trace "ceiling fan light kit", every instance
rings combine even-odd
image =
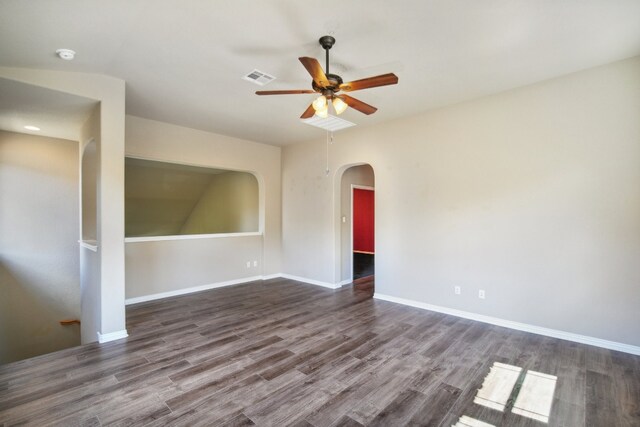
[[[323,118],[328,117],[329,99],[335,111],[339,115],[349,107],[368,115],[375,113],[377,108],[345,94],[339,94],[339,92],[348,92],[381,86],[397,84],[399,79],[395,74],[390,73],[345,83],[340,76],[329,72],[329,51],[335,43],[335,38],[331,36],[324,36],[319,39],[319,44],[325,49],[326,63],[325,72],[318,61],[314,58],[306,57],[299,57],[300,61],[312,77],[312,90],[292,90],[256,91],[256,95],[273,95],[319,93],[320,94],[305,111],[301,116],[301,119],[306,119],[316,115]]]
[[[321,95],[313,101],[312,104],[313,107],[316,112],[322,111],[326,111],[328,108],[327,102],[327,98],[323,95]]]
[[[337,97],[336,97],[332,100],[332,104],[335,110],[338,115],[340,114],[346,110],[348,106],[341,98]]]

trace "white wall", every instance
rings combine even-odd
[[[91,262],[91,266],[100,268],[90,274],[83,274],[80,278],[91,277],[98,278],[99,298],[93,303],[99,303],[101,307],[90,307],[91,312],[99,314],[98,332],[102,334],[122,334],[125,328],[124,289],[124,140],[125,82],[119,79],[101,75],[33,69],[0,67],[0,76],[22,82],[93,99],[100,102],[99,142],[98,147],[99,155],[97,231],[99,262]]]
[[[376,292],[402,298],[633,345],[640,345],[640,102],[640,57],[376,126],[337,133],[331,149],[331,176],[324,177],[324,143],[320,140],[286,147],[283,151],[283,236],[284,272],[317,280],[334,282],[339,261],[339,172],[344,165],[366,162],[374,168],[376,183]],[[486,290],[486,300],[477,299],[478,289]],[[456,297],[452,289],[460,285],[464,293]]]
[[[79,143],[73,141],[0,131],[0,364],[35,356],[80,344],[80,331],[77,325],[61,326],[59,320],[80,318],[79,258],[77,246],[79,223],[79,202],[78,191],[79,179],[78,162]]]
[[[157,242],[127,242],[127,295],[134,297],[189,288],[202,285],[263,275],[281,273],[281,148],[130,116],[126,116],[126,155],[134,157],[192,165],[251,172],[256,176],[260,190],[260,229],[263,235],[256,238],[232,237],[221,239],[198,239]],[[164,253],[174,257],[171,264],[171,283],[160,281],[153,271],[139,271],[136,262],[157,265]],[[193,262],[208,254],[211,258],[211,265],[207,265],[204,270],[193,270]],[[234,253],[228,265],[217,264],[225,252]],[[246,268],[245,260],[259,260],[258,268]]]

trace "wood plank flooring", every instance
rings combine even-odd
[[[558,376],[549,426],[640,426],[640,357],[512,330],[372,299],[371,287],[360,289],[349,287],[335,291],[282,279],[274,279],[130,306],[127,311],[129,338],[101,345],[91,344],[0,366],[0,425],[71,426],[129,425],[240,426],[452,426],[463,414],[496,426],[541,426],[545,424],[508,412],[503,413],[474,404],[472,400],[495,361]]]

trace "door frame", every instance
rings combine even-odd
[[[354,212],[353,208],[354,204],[353,202],[354,198],[354,190],[357,189],[361,190],[374,191],[374,201],[375,199],[375,187],[353,184],[351,184],[350,204],[350,243],[349,247],[350,261],[350,274],[351,282],[353,282],[354,267],[353,262],[353,243],[354,221],[353,223],[354,216]],[[374,240],[375,238],[375,212],[374,214]]]

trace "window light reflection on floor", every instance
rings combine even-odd
[[[518,367],[498,362],[494,362],[493,366],[490,369],[489,373],[485,378],[481,389],[479,389],[474,399],[474,403],[500,411],[504,412],[513,389],[521,373],[522,369]]]
[[[460,417],[460,418],[456,424],[451,427],[496,427],[492,424],[489,424],[479,420],[470,417],[465,415],[465,416]]]
[[[543,422],[548,423],[557,380],[556,376],[528,370],[523,376],[523,368],[498,362],[494,362],[483,382],[474,399],[474,403],[503,412],[510,409],[512,413]]]
[[[517,414],[543,422],[548,423],[557,380],[556,376],[546,374],[533,371],[528,371],[523,381],[522,385],[511,412]]]

